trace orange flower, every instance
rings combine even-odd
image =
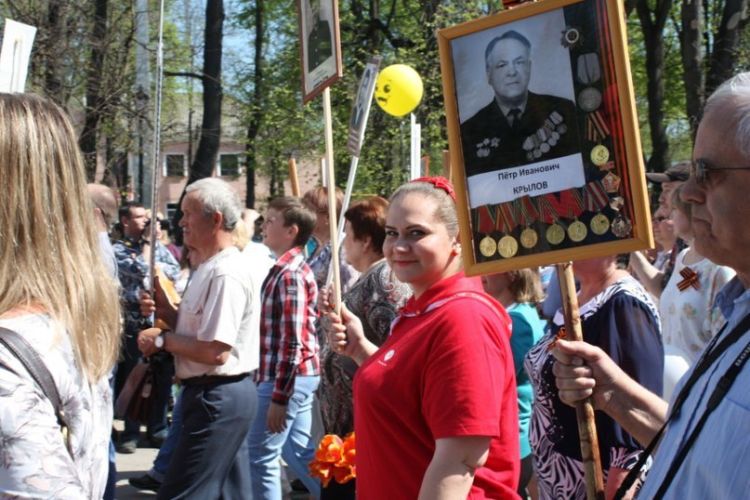
[[[320,479],[323,487],[327,486],[332,478],[337,482],[341,484],[348,482],[356,477],[356,471],[355,460],[356,456],[355,445],[355,438],[354,433],[350,433],[343,441],[339,436],[331,434],[325,435],[319,444],[315,454],[314,460],[310,463],[309,468],[312,476]]]
[[[337,466],[333,468],[333,476],[336,482],[340,484],[344,484],[348,482],[356,477],[355,467],[352,464],[351,466],[341,467]]]
[[[348,434],[344,440],[342,448],[342,458],[336,465],[340,467],[346,465],[354,465],[356,456],[355,441],[355,436],[354,432]]]
[[[330,464],[324,462],[312,461],[309,467],[312,477],[316,477],[320,479],[323,487],[327,487],[329,483],[333,476],[332,472],[333,466]]]
[[[341,460],[343,443],[340,437],[332,434],[328,434],[323,437],[315,453],[315,460],[322,462],[335,464]]]

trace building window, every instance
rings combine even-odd
[[[219,176],[228,176],[235,177],[240,175],[240,161],[239,154],[221,154],[219,158]]]
[[[165,176],[182,177],[186,175],[185,170],[185,155],[181,154],[165,154]]]

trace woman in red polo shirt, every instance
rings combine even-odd
[[[479,278],[465,278],[461,269],[461,255],[453,189],[444,178],[424,178],[401,186],[392,196],[386,222],[385,257],[399,280],[410,285],[414,293],[394,322],[390,336],[379,349],[364,337],[360,320],[343,308],[341,317],[330,313],[329,342],[340,352],[353,358],[360,366],[354,380],[354,416],[357,439],[357,500],[516,498],[519,464],[518,420],[514,366],[510,344],[510,319],[502,306],[484,292]]]

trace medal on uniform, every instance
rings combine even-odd
[[[498,253],[504,258],[512,258],[517,254],[518,250],[518,243],[513,237],[509,235],[505,235],[498,241],[497,248]]]
[[[583,191],[585,209],[589,212],[598,212],[592,219],[589,224],[593,233],[597,235],[603,235],[609,230],[610,224],[609,219],[599,211],[608,204],[609,199],[606,193],[604,185],[599,181],[592,181],[586,185]]]
[[[554,223],[547,228],[545,235],[548,242],[553,245],[558,245],[563,242],[566,234],[564,229],[560,224]]]
[[[475,208],[473,212],[474,220],[474,231],[485,234],[485,235],[480,241],[479,246],[479,250],[482,255],[486,257],[492,257],[496,251],[496,244],[494,239],[489,235],[494,229],[495,225],[496,209],[489,205],[485,205]],[[492,213],[494,209],[495,214]]]
[[[610,226],[610,222],[608,218],[603,213],[599,213],[594,216],[590,222],[590,227],[593,233],[597,235],[603,235],[608,232]]]
[[[486,236],[480,241],[479,246],[480,251],[483,256],[488,258],[494,256],[497,250],[497,244],[493,238],[490,235]]]
[[[601,106],[602,100],[602,96],[600,91],[593,87],[587,87],[578,94],[578,101],[579,107],[586,112],[592,112],[596,110]]]
[[[571,197],[575,204],[575,210],[574,214],[575,220],[568,226],[567,233],[568,237],[574,242],[581,242],[586,238],[588,231],[586,225],[577,219],[577,216],[581,214],[583,210],[583,202],[581,194],[578,189],[571,189]]]
[[[506,234],[497,241],[497,252],[504,258],[512,258],[518,253],[518,241],[508,233],[512,232],[518,224],[520,209],[516,200],[504,203],[498,206],[496,224],[497,230]]]
[[[581,43],[582,37],[579,29],[575,27],[568,26],[562,31],[561,44],[562,46],[568,49],[574,47],[575,47]]]
[[[576,220],[568,226],[567,233],[569,238],[574,242],[581,242],[586,238],[588,231],[585,224],[578,220]]]
[[[620,184],[621,183],[621,179],[611,171],[601,180],[602,184],[607,193],[618,193]]]
[[[612,227],[612,233],[619,238],[624,238],[629,237],[632,229],[632,225],[628,219],[620,212],[612,222],[611,229]]]
[[[592,52],[578,56],[576,63],[577,76],[580,83],[586,85],[590,85],[600,80],[601,76],[601,70],[598,53]]]
[[[546,241],[552,245],[559,245],[565,239],[565,230],[558,222],[558,215],[553,205],[554,197],[554,193],[549,193],[549,194],[538,197],[537,202],[539,209],[540,219],[549,225],[545,232]]]
[[[524,248],[529,249],[535,247],[538,241],[538,236],[535,230],[529,226],[540,217],[537,209],[532,200],[529,196],[525,196],[519,200],[520,207],[521,225],[526,226],[522,231],[520,237],[521,244]]]
[[[606,146],[600,144],[594,147],[591,152],[591,160],[595,165],[600,166],[605,164],[609,159],[609,151]]]

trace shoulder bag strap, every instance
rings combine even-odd
[[[67,427],[60,397],[56,386],[51,374],[36,350],[19,334],[15,331],[0,327],[0,341],[21,363],[31,376],[36,383],[42,390],[44,394],[51,403],[67,444],[68,444],[67,433]]]

